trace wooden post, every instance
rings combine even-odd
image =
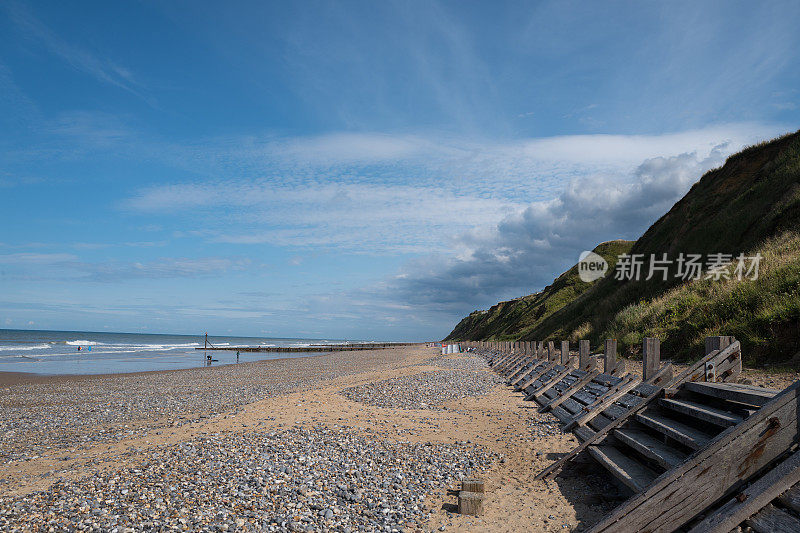
[[[561,342],[561,364],[565,366],[569,365],[569,340],[565,340]]]
[[[726,348],[735,340],[733,336],[714,336],[705,338],[705,356],[712,352]],[[704,372],[705,382],[717,382],[717,369],[713,361],[707,361],[705,367]]]
[[[605,339],[604,352],[605,364],[604,373],[609,374],[613,374],[617,366],[617,343],[616,339]]]
[[[658,338],[645,338],[643,341],[643,381],[646,381],[655,375],[660,365],[660,342]]]
[[[587,340],[579,340],[579,369],[586,371],[591,370],[592,365],[590,359],[590,342]]]
[[[548,351],[548,360],[553,361],[557,360],[556,359],[556,354],[553,341],[548,341],[547,347]]]
[[[459,514],[466,515],[478,516],[483,514],[483,494],[464,491],[463,490],[459,492],[458,501],[459,501],[458,508]]]
[[[478,493],[485,493],[485,484],[483,479],[477,478],[468,478],[463,480],[462,481],[462,490],[467,492]]]
[[[705,342],[705,355],[707,355],[713,351],[717,350],[721,350],[729,346],[735,339],[731,336],[713,336],[711,337],[706,337]]]

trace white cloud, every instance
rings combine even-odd
[[[56,253],[16,253],[14,254],[4,254],[0,255],[0,264],[20,265],[31,264],[37,264],[41,265],[48,264],[55,264],[74,261],[78,260],[76,256],[72,254]]]
[[[580,251],[592,248],[601,242],[619,238],[636,239],[680,198],[703,173],[721,164],[731,151],[729,143],[722,143],[703,156],[694,151],[667,157],[660,156],[643,161],[625,181],[603,177],[589,177],[572,181],[557,198],[535,203],[506,218],[489,231],[466,233],[460,238],[461,250],[459,255],[427,257],[410,263],[382,291],[404,301],[428,308],[461,311],[494,303],[499,299],[531,293],[549,283],[559,274],[577,262]]]
[[[566,136],[501,143],[432,135],[333,134],[303,138],[217,139],[196,145],[168,149],[161,157],[173,157],[179,164],[208,166],[219,178],[146,187],[124,202],[126,209],[182,218],[184,235],[202,236],[209,241],[242,244],[271,244],[289,247],[321,247],[382,253],[440,250],[462,256],[469,252],[458,235],[468,231],[474,238],[532,203],[551,202],[564,193],[565,183],[600,179],[606,184],[601,191],[573,188],[567,192],[580,200],[618,194],[635,173],[640,171],[642,183],[647,184],[647,172],[658,172],[659,159],[681,154],[703,160],[722,142],[729,152],[778,132],[777,127],[754,124],[733,124],[686,132],[652,136],[596,135]],[[653,183],[648,186],[678,189],[684,185]],[[216,217],[196,216],[193,212],[204,213],[215,207]],[[635,170],[646,159],[650,168]]]
[[[44,24],[26,7],[16,2],[8,2],[4,7],[13,20],[26,36],[35,40],[75,69],[90,75],[99,81],[113,85],[147,100],[142,91],[143,86],[129,69],[116,63],[112,60],[88,49],[69,42],[60,37]]]

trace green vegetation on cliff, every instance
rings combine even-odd
[[[715,253],[762,255],[758,280],[682,280],[675,276],[675,264],[665,282],[659,276],[647,281],[618,281],[611,275],[591,284],[580,282],[575,266],[542,292],[494,306],[488,311],[473,312],[459,323],[447,339],[590,339],[596,348],[604,338],[617,338],[622,350],[635,355],[644,336],[656,336],[662,339],[664,356],[684,360],[700,355],[705,335],[734,334],[743,344],[746,363],[800,366],[800,132],[746,149],[728,159],[722,167],[706,173],[692,189],[634,243],[615,241],[598,246],[597,251],[613,264],[620,253],[642,254],[646,261],[641,271],[647,272],[649,256],[666,253],[673,261],[680,253],[709,255]]]

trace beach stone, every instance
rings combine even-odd
[[[435,410],[444,410],[443,403],[461,398],[484,395],[503,382],[496,374],[485,371],[465,371],[443,370],[424,372],[408,376],[398,377],[344,389],[341,393],[350,400],[368,405],[387,408]]]
[[[484,472],[498,456],[477,445],[464,443],[440,444],[400,442],[369,438],[351,428],[320,425],[309,428],[291,427],[276,431],[257,431],[233,434],[210,434],[175,444],[163,444],[140,452],[134,463],[115,469],[101,470],[79,480],[59,479],[48,488],[19,498],[0,495],[0,530],[26,530],[43,521],[56,530],[89,529],[127,531],[149,522],[154,529],[198,530],[207,527],[221,531],[255,529],[251,520],[272,531],[314,531],[331,528],[326,522],[335,523],[338,530],[369,531],[377,527],[375,509],[380,509],[380,529],[399,530],[416,514],[427,512],[424,501],[432,494],[440,493],[460,480]],[[358,485],[354,486],[352,470],[360,470]]]

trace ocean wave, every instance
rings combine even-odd
[[[66,341],[65,343],[66,345],[77,346],[89,346],[104,345],[104,343],[96,342],[97,341],[81,340],[74,340],[72,341]]]
[[[38,344],[34,345],[0,345],[0,351],[23,351],[38,350],[47,349],[51,348],[51,344]]]
[[[104,343],[93,341],[75,340],[77,341],[67,341],[65,344],[72,346],[102,346],[104,350],[132,350],[150,351],[169,350],[199,346],[199,343],[161,344],[141,344],[119,343]]]

